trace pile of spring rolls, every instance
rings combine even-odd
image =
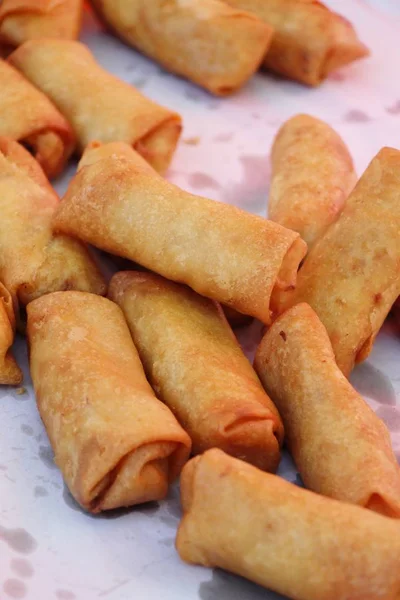
[[[20,385],[23,376],[11,349],[17,329],[28,338],[31,372],[38,408],[52,446],[56,462],[72,495],[85,510],[94,513],[166,498],[169,486],[180,476],[183,517],[176,538],[177,553],[188,563],[227,569],[295,600],[400,600],[400,468],[392,449],[389,431],[347,380],[354,366],[367,358],[382,324],[400,296],[400,150],[383,147],[358,180],[346,143],[329,125],[309,115],[296,115],[281,126],[272,145],[269,220],[183,190],[164,179],[182,131],[181,115],[154,102],[101,67],[87,48],[77,40],[82,14],[82,2],[4,0],[0,7],[0,42],[15,50],[0,65],[0,385]],[[123,1],[91,0],[98,15],[120,37],[171,70],[222,96],[239,88],[260,65],[308,84],[317,85],[334,69],[367,54],[348,22],[312,0],[137,0]],[[256,318],[267,328],[251,365],[242,350],[229,323]],[[284,442],[293,458],[307,491],[275,476]],[[48,181],[63,170],[73,152],[80,154],[79,166],[62,201]],[[107,286],[95,248],[126,262],[126,270],[116,272]]]
[[[91,0],[91,7],[105,27],[126,43],[157,62],[171,72],[188,79],[218,96],[226,96],[241,88],[260,67],[287,78],[312,86],[317,86],[335,70],[367,56],[369,51],[358,38],[352,24],[320,2],[312,0],[168,0]],[[80,32],[84,7],[83,0],[2,0],[0,7],[0,56],[29,41],[52,38],[64,41],[77,39]],[[46,87],[43,79],[34,84]]]

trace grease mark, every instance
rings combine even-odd
[[[24,554],[29,554],[35,551],[38,545],[36,541],[30,533],[24,529],[20,528],[11,529],[0,525],[0,541],[3,541],[8,544],[10,548],[17,552]]]
[[[38,454],[40,459],[48,468],[52,469],[56,469],[57,467],[54,462],[54,454],[52,448],[48,446],[41,445],[39,448],[39,452]]]
[[[10,564],[11,568],[19,577],[26,578],[31,578],[34,573],[34,569],[31,563],[27,559],[21,558],[13,558]]]
[[[229,132],[225,133],[221,133],[214,137],[213,141],[219,143],[225,143],[229,142],[233,139],[234,135],[233,132]]]
[[[168,547],[172,547],[174,545],[175,539],[175,538],[171,537],[173,538],[166,538],[160,539],[158,543],[161,545]]]
[[[34,432],[33,428],[30,426],[26,424],[22,424],[21,427],[21,431],[28,436],[33,436]]]
[[[38,497],[44,497],[48,496],[48,492],[45,487],[41,486],[35,486],[34,491],[34,497],[40,498]]]
[[[190,174],[188,178],[189,185],[195,189],[202,189],[207,188],[216,190],[220,188],[220,184],[212,177],[205,173],[199,172],[195,172]]]
[[[27,589],[25,583],[17,579],[7,579],[3,585],[3,589],[6,595],[14,599],[20,599],[26,596]]]
[[[372,120],[365,112],[358,109],[352,109],[347,112],[344,116],[344,120],[347,122],[363,123],[368,122]]]
[[[68,590],[58,589],[55,593],[57,599],[60,600],[73,600],[77,597],[76,596],[72,591]]]
[[[386,108],[386,112],[392,115],[400,115],[400,100],[398,100],[391,106]]]

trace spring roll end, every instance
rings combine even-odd
[[[290,247],[283,261],[274,287],[271,295],[270,308],[273,313],[280,313],[286,303],[286,298],[291,295],[296,286],[297,272],[300,264],[306,255],[307,251],[307,243],[298,235]]]
[[[179,115],[175,115],[164,122],[138,141],[133,147],[158,173],[163,174],[167,171],[172,159],[182,131],[182,124]]]
[[[187,454],[183,446],[174,442],[158,442],[145,445],[133,451],[121,459],[117,465],[113,468],[90,490],[85,489],[84,481],[77,489],[76,500],[87,510],[93,513],[141,504],[147,502],[161,500],[166,496],[169,482],[176,477],[176,469],[170,469],[175,459],[179,461],[177,465],[179,471],[182,465],[182,459],[186,460]],[[84,465],[79,476],[84,476]],[[180,450],[184,449],[184,458]]]

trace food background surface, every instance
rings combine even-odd
[[[25,342],[20,338],[16,345],[16,357],[24,368],[26,392],[21,394],[10,388],[0,388],[0,420],[2,424],[0,451],[0,598],[75,600],[132,600],[139,597],[148,600],[274,600],[278,596],[228,573],[185,565],[174,551],[174,538],[180,515],[177,486],[173,487],[166,502],[100,516],[85,515],[69,494],[53,461],[51,448],[37,412],[28,372]],[[359,175],[382,146],[400,147],[400,89],[397,75],[400,71],[400,55],[396,52],[400,22],[400,5],[397,0],[330,0],[327,4],[350,19],[362,40],[371,48],[372,56],[336,73],[318,89],[311,89],[264,74],[257,74],[244,89],[230,98],[218,99],[189,83],[170,75],[155,64],[100,30],[93,20],[86,18],[82,37],[105,68],[139,88],[148,96],[180,112],[185,120],[183,138],[167,177],[184,189],[228,203],[265,216],[269,182],[269,150],[274,135],[283,121],[296,113],[305,112],[325,120],[336,129],[348,145]],[[400,337],[390,320],[382,329],[369,359],[353,371],[351,381],[390,428],[396,456],[400,459]],[[256,324],[239,334],[249,357],[259,339],[260,327]],[[279,473],[292,482],[302,484],[289,458],[284,454]],[[64,191],[74,169],[73,165],[56,186],[59,192]]]

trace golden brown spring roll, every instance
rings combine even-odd
[[[273,143],[271,156],[272,172],[268,209],[270,219],[298,232],[308,245],[309,249],[314,243],[338,217],[346,201],[356,182],[356,175],[350,153],[340,136],[326,123],[309,115],[300,114],[289,119],[280,129]]]
[[[176,546],[182,559],[190,563],[223,568],[238,574],[295,600],[398,600],[400,596],[400,522],[363,509],[315,494],[227,455],[216,448],[190,460],[181,473],[181,497],[184,515],[178,531]]]
[[[85,247],[80,241],[64,235],[54,235],[52,231],[52,218],[59,201],[39,165],[25,149],[16,142],[0,137],[0,277],[10,292],[14,300],[26,304],[33,299],[43,294],[57,290],[74,289],[102,294],[106,291],[105,282]]]
[[[46,38],[76,39],[79,35],[81,25],[83,0],[4,0],[0,5],[0,41],[10,46],[18,46],[26,41],[31,39]]]
[[[274,303],[274,294],[294,286],[298,266],[306,251],[306,245],[299,235],[276,224],[228,205],[189,194],[168,182],[158,175],[132,150],[117,143],[108,146],[89,148],[85,153],[77,173],[60,205],[54,221],[56,230],[71,234],[109,252],[132,260],[172,280],[187,284],[200,294],[224,303],[245,314],[257,317],[268,324],[270,318],[270,305]]]
[[[351,23],[337,13],[333,12],[320,2],[313,0],[223,0],[233,7],[251,12],[274,28],[274,33],[271,44],[264,61],[264,66],[271,70],[284,76],[314,86],[320,84],[331,72],[369,54],[367,47],[359,40]]]
[[[29,41],[22,45],[10,56],[9,61],[50,98],[71,124],[77,136],[81,152],[87,144],[95,140],[103,142],[123,141],[135,148],[158,172],[166,171],[175,150],[181,131],[181,116],[157,104],[144,96],[132,86],[114,76],[99,65],[89,50],[81,42],[49,39]]]
[[[21,383],[23,378],[22,373],[16,362],[14,357],[10,349],[14,341],[15,325],[15,318],[13,304],[11,296],[7,289],[0,282],[0,385],[17,385]]]
[[[85,509],[94,512],[161,499],[166,495],[169,484],[179,473],[190,452],[190,440],[168,408],[157,399],[145,377],[141,363],[122,313],[118,306],[104,298],[83,292],[57,292],[42,297],[28,305],[28,336],[30,347],[30,367],[39,410],[55,454],[55,459],[73,496]]]
[[[241,349],[219,305],[211,300],[198,295],[189,288],[169,281],[152,273],[127,271],[118,273],[112,278],[109,289],[109,297],[120,305],[123,311],[148,379],[157,394],[169,407],[192,439],[194,453],[200,453],[209,448],[218,447],[230,454],[266,470],[275,471],[279,463],[281,444],[283,440],[283,428],[278,412],[264,391],[257,376]]]
[[[53,177],[61,172],[74,148],[75,140],[71,127],[46,96],[37,89],[10,65],[0,59],[0,115],[0,136],[5,136],[22,143],[30,149],[48,177]]]
[[[171,0],[166,8],[165,0],[92,0],[92,4],[101,17],[120,38],[162,64],[168,70],[183,76],[218,95],[228,95],[244,85],[259,67],[269,47],[273,31],[270,26],[251,14],[231,8],[219,0],[194,0],[190,2],[179,0]]]
[[[392,517],[400,518],[400,468],[393,453],[389,431],[383,423],[354,389],[338,368],[327,332],[315,313],[307,304],[301,303],[290,309],[278,318],[265,335],[256,353],[255,368],[267,392],[276,404],[284,422],[288,445],[304,483],[311,490],[345,502],[354,503]]]
[[[299,272],[298,286],[293,293],[281,293],[279,310],[303,301],[311,305],[328,331],[338,365],[345,375],[349,375],[355,363],[363,361],[369,354],[376,336],[389,311],[400,292],[399,266],[400,262],[400,151],[384,147],[372,161],[350,195],[340,216],[312,248]]]

